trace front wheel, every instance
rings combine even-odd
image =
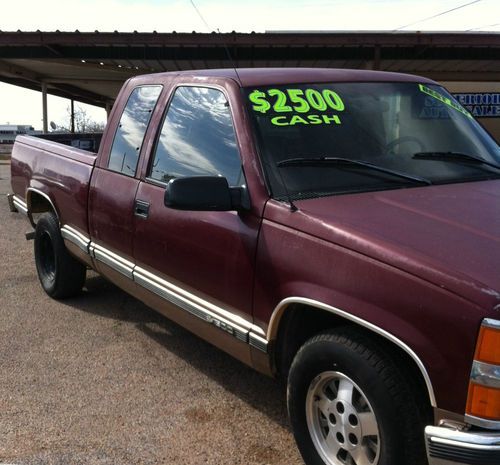
[[[38,219],[35,231],[34,249],[36,266],[39,279],[42,286],[46,293],[51,297],[57,299],[72,297],[80,292],[85,282],[86,272],[86,267],[69,254],[65,246],[61,235],[57,218],[54,213],[46,213]]]
[[[304,344],[295,357],[290,370],[288,385],[288,407],[296,442],[307,465],[420,465],[426,463],[422,420],[418,408],[415,394],[386,347],[381,345],[377,341],[352,328],[344,329],[321,334],[312,338]]]

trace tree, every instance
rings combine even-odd
[[[75,133],[96,133],[103,132],[105,127],[105,123],[95,121],[90,117],[85,109],[75,104],[74,109],[74,129]],[[71,108],[69,105],[66,110],[67,116],[62,124],[56,124],[56,131],[61,132],[71,132]]]

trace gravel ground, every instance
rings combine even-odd
[[[33,243],[25,241],[23,234],[31,228],[23,216],[10,213],[4,196],[10,190],[8,162],[0,162],[0,463],[77,465],[98,464],[128,465],[135,464],[301,464],[287,421],[284,388],[275,381],[255,372],[156,313],[95,274],[89,273],[85,291],[80,297],[62,302],[51,300],[42,291],[37,280],[32,251]]]

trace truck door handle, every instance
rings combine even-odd
[[[136,200],[135,202],[134,211],[134,215],[143,218],[148,218],[149,214],[149,209],[150,205],[149,202],[147,202],[140,200]]]

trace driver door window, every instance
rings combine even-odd
[[[231,116],[229,105],[223,93],[217,89],[201,87],[187,87],[180,87],[176,90],[166,114],[157,142],[149,177],[158,181],[167,182],[173,178],[200,175],[226,177],[230,186],[239,186],[244,183],[242,175],[241,163]]]

